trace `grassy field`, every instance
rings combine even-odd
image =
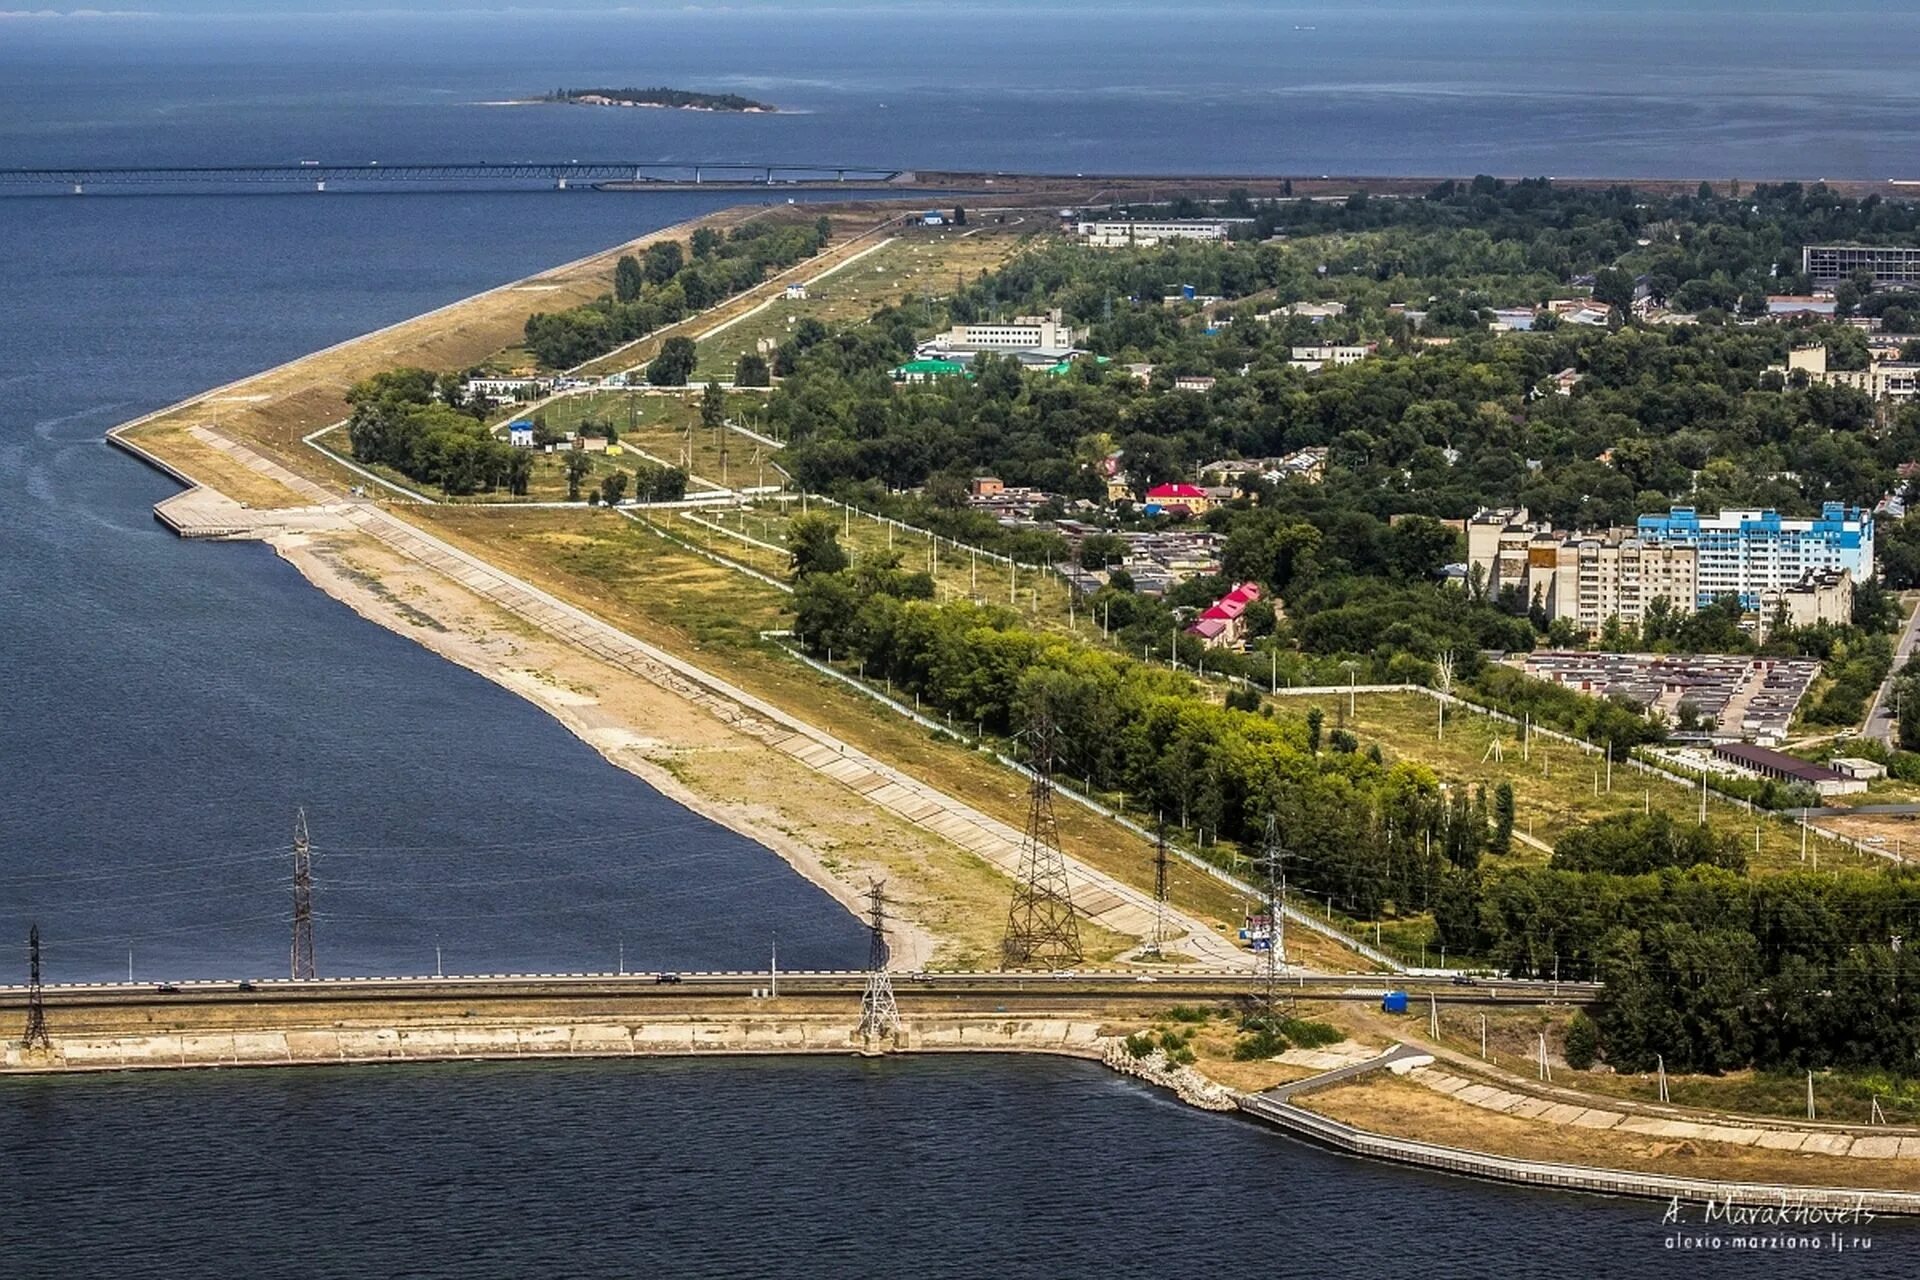
[[[690,471],[689,493],[742,485],[779,484],[783,478],[769,464],[777,450],[744,434],[725,428],[713,430],[700,427],[700,402],[704,393],[698,390],[670,393],[616,390],[591,392],[554,399],[536,409],[508,415],[517,419],[537,412],[555,430],[579,431],[588,421],[612,425],[622,446]],[[750,419],[762,406],[761,396],[750,392],[726,397],[729,418]]]
[[[830,265],[807,279],[808,298],[786,299],[783,291],[766,306],[716,331],[709,325],[698,340],[697,379],[731,379],[739,356],[755,351],[761,340],[780,341],[800,319],[812,317],[830,325],[863,322],[874,310],[907,297],[941,296],[952,292],[956,279],[968,281],[1001,265],[1025,240],[1021,234],[993,226],[965,229],[910,227],[892,234],[892,238],[837,269]]]
[[[1350,717],[1347,696],[1278,698],[1278,714],[1304,717],[1310,706],[1321,706],[1327,728],[1349,727],[1364,746],[1377,742],[1389,760],[1411,760],[1430,766],[1445,783],[1493,786],[1504,779],[1514,787],[1517,811],[1516,833],[1550,846],[1566,830],[1599,817],[1644,809],[1661,810],[1688,821],[1698,818],[1698,791],[1614,762],[1610,793],[1603,756],[1560,742],[1537,737],[1524,754],[1515,727],[1485,716],[1450,709],[1443,739],[1438,736],[1438,703],[1422,694],[1357,695]],[[1821,866],[1884,866],[1884,861],[1813,833],[1808,841],[1809,863],[1801,863],[1799,830],[1785,822],[1710,798],[1707,810],[1709,825],[1740,840],[1755,871],[1797,869],[1816,861]],[[1547,852],[1516,838],[1513,857],[1526,861],[1543,861]],[[1493,759],[1489,748],[1498,738],[1503,759]]]
[[[1047,629],[1072,630],[1084,640],[1100,642],[1098,623],[1073,603],[1070,589],[1057,575],[1030,569],[1015,569],[942,538],[937,549],[929,535],[899,528],[830,503],[783,497],[762,500],[737,510],[691,512],[684,519],[698,528],[698,539],[763,572],[786,573],[786,531],[790,520],[808,510],[829,514],[841,524],[841,542],[855,558],[896,554],[904,568],[931,571],[939,599],[967,598],[1017,607],[1031,623]]]

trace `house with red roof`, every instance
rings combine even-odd
[[[1187,633],[1197,637],[1210,648],[1228,647],[1243,648],[1247,639],[1246,610],[1263,596],[1257,583],[1244,581],[1204,610],[1187,629]]]
[[[1189,483],[1159,484],[1145,493],[1145,507],[1147,514],[1154,514],[1156,510],[1169,513],[1185,512],[1190,515],[1198,516],[1209,509],[1213,501],[1205,489]]]

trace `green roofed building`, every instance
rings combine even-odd
[[[911,382],[924,382],[951,376],[971,376],[966,365],[957,361],[938,359],[917,359],[893,368],[892,375],[896,381]]]

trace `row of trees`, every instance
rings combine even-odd
[[[575,366],[762,282],[769,273],[817,254],[831,236],[831,222],[823,216],[811,225],[778,224],[761,220],[735,227],[724,235],[708,227],[696,228],[685,249],[678,240],[652,243],[641,257],[623,256],[616,264],[612,293],[563,312],[534,314],[526,321],[524,343],[544,367],[557,369]],[[669,385],[683,385],[690,367]]]
[[[501,490],[524,495],[531,475],[531,457],[492,436],[482,421],[451,406],[443,399],[436,375],[424,369],[406,368],[381,373],[352,387],[347,397],[353,409],[347,426],[352,453],[361,461],[390,467],[411,478],[456,496]]]
[[[1920,1060],[1920,962],[1904,944],[1913,934],[1919,878],[1908,870],[1744,876],[1738,850],[1702,832],[1676,829],[1656,817],[1605,819],[1600,830],[1566,836],[1550,867],[1460,875],[1435,907],[1438,940],[1458,953],[1485,956],[1502,971],[1517,976],[1600,979],[1606,990],[1594,1013],[1603,1057],[1620,1070],[1650,1070],[1658,1054],[1671,1070],[1717,1072],[1750,1066],[1873,1067],[1910,1073]]]

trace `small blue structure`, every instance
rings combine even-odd
[[[533,448],[535,444],[534,425],[530,420],[515,420],[508,425],[508,443],[515,447]]]
[[[1388,991],[1382,998],[1381,1007],[1383,1012],[1398,1014],[1405,1014],[1408,1009],[1408,996],[1404,990]]]

